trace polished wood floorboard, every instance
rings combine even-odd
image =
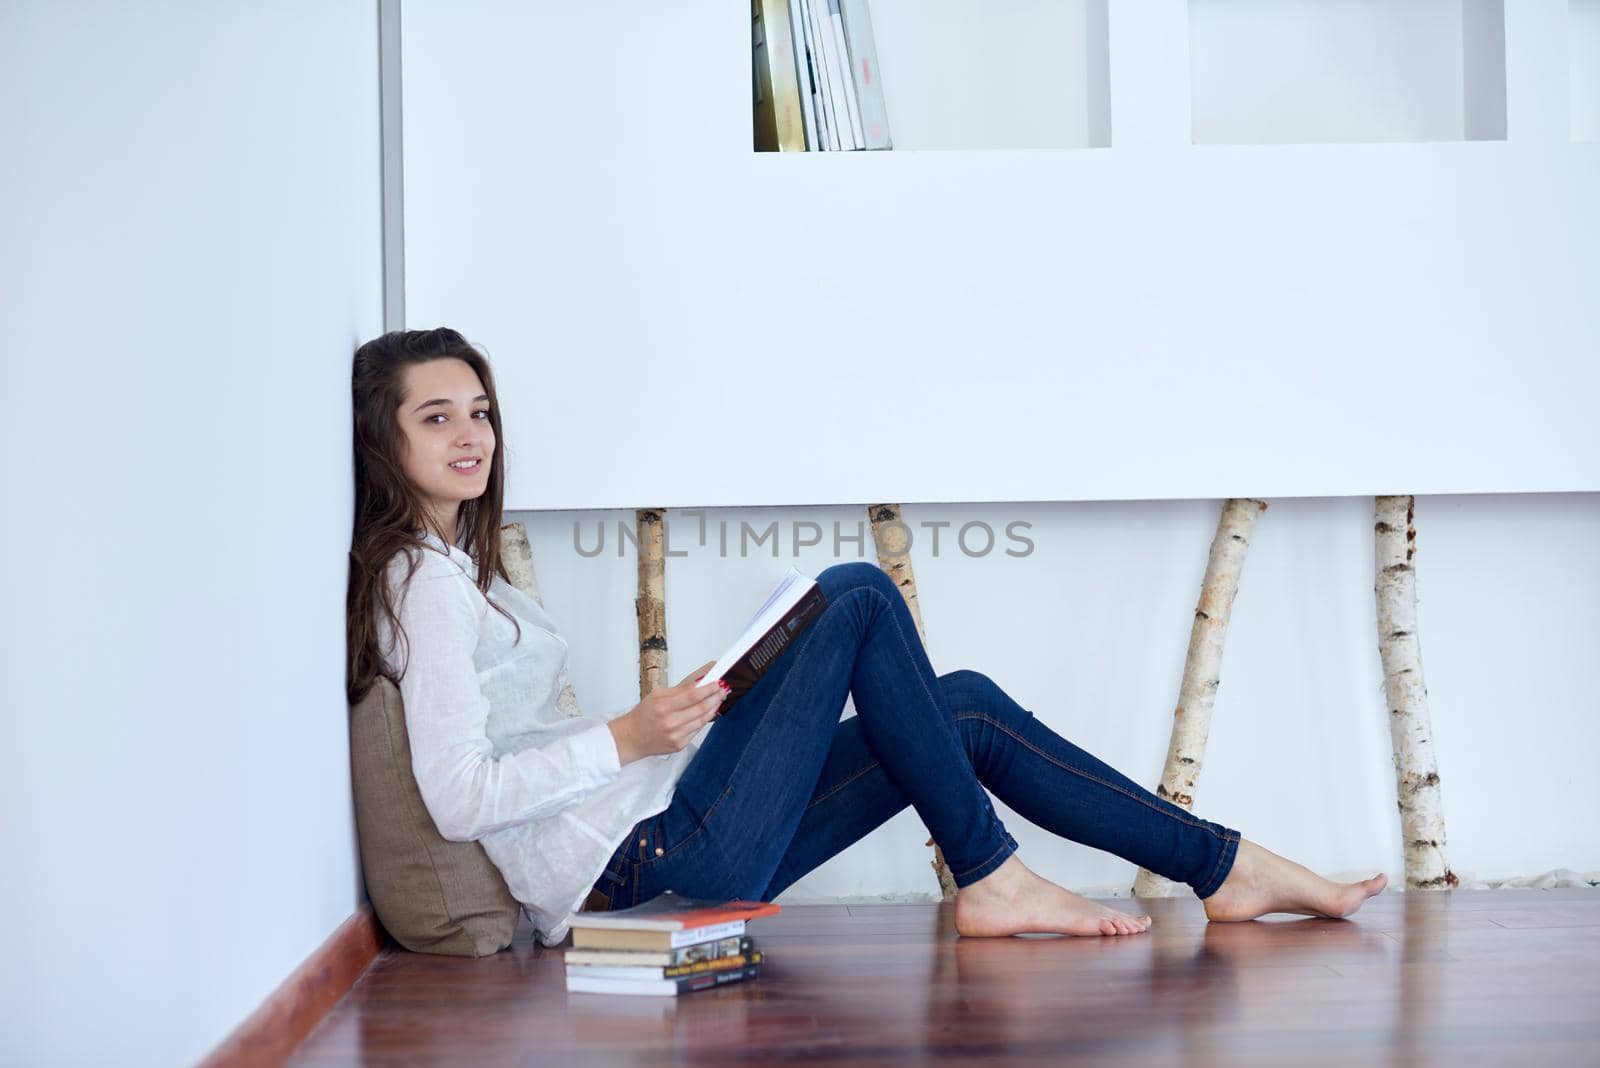
[[[526,920],[510,950],[478,960],[431,957],[388,948],[296,1051],[291,1064],[657,1065],[963,1063],[1229,1066],[1333,1064],[1470,1065],[1600,1064],[1600,889],[1384,893],[1346,921],[1278,915],[1249,923],[1209,924],[1194,898],[1142,902],[1155,922],[1141,935],[1095,938],[1046,936],[958,939],[950,905],[928,904],[786,906],[780,915],[751,921],[750,931],[767,958],[760,979],[674,998],[566,993],[562,951],[534,945]],[[1105,902],[1131,912],[1133,901]]]

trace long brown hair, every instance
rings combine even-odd
[[[428,550],[418,530],[428,529],[447,542],[401,465],[405,442],[396,415],[404,400],[404,371],[409,366],[443,358],[463,359],[477,374],[489,399],[488,417],[496,439],[485,493],[460,503],[457,544],[476,562],[478,588],[486,595],[495,575],[509,581],[499,550],[505,476],[505,451],[495,384],[487,357],[454,330],[442,327],[431,330],[392,331],[361,345],[354,353],[352,379],[355,502],[347,597],[347,698],[353,705],[362,699],[380,674],[398,683],[398,676],[386,670],[379,650],[375,625],[378,611],[383,611],[399,648],[403,643],[408,652],[397,673],[403,677],[409,660],[409,645],[398,619],[387,578],[389,561],[401,550],[408,554],[407,584],[421,562],[420,552]],[[507,610],[490,600],[490,604],[513,622],[520,642],[520,626]]]

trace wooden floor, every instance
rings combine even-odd
[[[1247,923],[1208,924],[1194,898],[1142,902],[1155,921],[1144,935],[1095,938],[1040,936],[966,940],[955,935],[950,905],[794,905],[749,926],[767,961],[759,980],[672,998],[566,993],[562,951],[535,946],[526,924],[509,950],[477,961],[386,951],[298,1049],[291,1063],[302,1065],[468,1063],[476,1065],[756,1064],[781,1060],[835,1065],[920,1063],[1181,1065],[1429,1064],[1600,1064],[1600,889],[1384,893],[1348,921],[1279,916]],[[1133,911],[1127,899],[1106,903]]]

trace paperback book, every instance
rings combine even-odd
[[[742,935],[748,919],[781,913],[781,906],[771,903],[737,900],[723,902],[686,897],[668,890],[649,900],[625,909],[602,912],[581,912],[574,915],[570,924],[574,949],[624,949],[663,952],[698,943]]]
[[[816,581],[791,566],[732,644],[717,660],[709,672],[700,679],[701,684],[723,680],[729,685],[729,694],[718,708],[718,715],[723,714],[749,691],[778,658],[826,607],[827,599]],[[608,912],[599,915],[610,917],[618,913]]]
[[[702,942],[665,951],[572,949],[565,952],[565,961],[568,965],[633,966],[670,967],[748,954],[754,947],[753,940],[746,934]]]
[[[740,968],[674,979],[646,980],[617,979],[583,976],[567,978],[567,990],[573,992],[583,992],[674,996],[684,993],[759,977],[760,964],[752,964]]]

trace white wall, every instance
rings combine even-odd
[[[1600,141],[1600,0],[1571,0],[1569,12],[1570,134],[1574,141]]]
[[[11,2],[0,7],[0,213],[0,300],[5,303],[4,616],[0,900],[10,928],[0,975],[0,1063],[186,1064],[205,1054],[356,909],[359,898],[343,692],[344,604],[351,510],[349,362],[354,345],[381,329],[376,11],[371,0],[216,5]]]
[[[1375,64],[1321,70],[1285,89],[1272,78],[1273,36],[1234,31],[1219,67],[1255,72],[1253,94],[1286,98],[1293,126],[1247,109],[1248,122],[1276,144],[1192,144],[1189,7],[1180,0],[1117,3],[1108,10],[1110,148],[794,153],[752,152],[748,14],[715,0],[676,4],[672,20],[644,17],[639,3],[534,7],[508,0],[404,0],[403,39],[408,323],[457,326],[489,350],[506,394],[537,399],[505,416],[512,441],[562,443],[566,463],[526,476],[512,456],[507,503],[525,509],[778,506],[879,501],[1114,500],[1600,490],[1600,433],[1591,401],[1600,391],[1600,319],[1583,311],[1600,279],[1600,146],[1570,139],[1566,0],[1523,0],[1504,9],[1504,139],[1326,144],[1328,118],[1353,107],[1386,136],[1454,137],[1492,125],[1493,99],[1467,94],[1463,78],[1490,65],[1462,36],[1493,21],[1439,0],[1407,2],[1404,11],[1431,17],[1363,25],[1340,55],[1407,55],[1437,33],[1422,82],[1402,78],[1368,101]],[[1062,40],[1061,90],[1033,93],[1032,128],[1063,130],[1063,110],[1083,112],[1089,5],[1037,20]],[[885,95],[928,93],[926,72],[891,82],[897,60],[948,64],[946,37],[894,42],[922,25],[891,2],[879,27]],[[988,50],[985,77],[1009,71],[1005,49]],[[1345,3],[1316,0],[1319,29]],[[595,56],[628,56],[595,78]]]
[[[1425,496],[1417,501],[1419,613],[1423,667],[1431,704],[1452,867],[1465,880],[1531,875],[1555,868],[1600,870],[1600,822],[1562,815],[1592,813],[1590,756],[1600,744],[1600,701],[1585,668],[1600,639],[1600,494]],[[1192,617],[1220,502],[1196,501],[905,506],[931,661],[939,674],[964,667],[984,671],[1048,726],[1151,789],[1161,776]],[[1398,889],[1404,876],[1387,714],[1376,647],[1372,501],[1367,498],[1275,499],[1259,518],[1234,608],[1195,811],[1328,875],[1353,879],[1386,870]],[[866,514],[862,508],[710,509],[704,548],[693,515],[669,512],[667,572],[668,636],[674,677],[717,655],[787,565],[814,575],[836,559],[874,559],[869,534],[862,558],[848,541],[833,555],[834,522],[847,538]],[[518,513],[530,532],[543,599],[571,643],[574,687],[586,713],[610,716],[637,702],[633,546],[616,556],[615,521],[632,526],[631,511]],[[780,902],[841,896],[937,894],[921,819],[910,809],[786,891]],[[996,804],[1031,868],[1071,888],[1126,894],[1136,869],[1119,858],[1056,838]],[[994,552],[968,557],[955,545],[955,532],[971,520],[987,522],[998,538]],[[739,557],[740,522],[759,530],[779,521],[778,559],[768,543]],[[794,557],[792,522],[819,523],[824,541]],[[586,559],[573,550],[572,522],[592,549],[598,519],[607,525],[606,552]],[[1032,554],[1012,559],[1003,550],[1027,548],[1005,534],[1014,519],[1031,523]],[[928,523],[947,522],[934,557]],[[722,523],[728,531],[728,557],[718,550]],[[967,547],[983,548],[975,527]]]

